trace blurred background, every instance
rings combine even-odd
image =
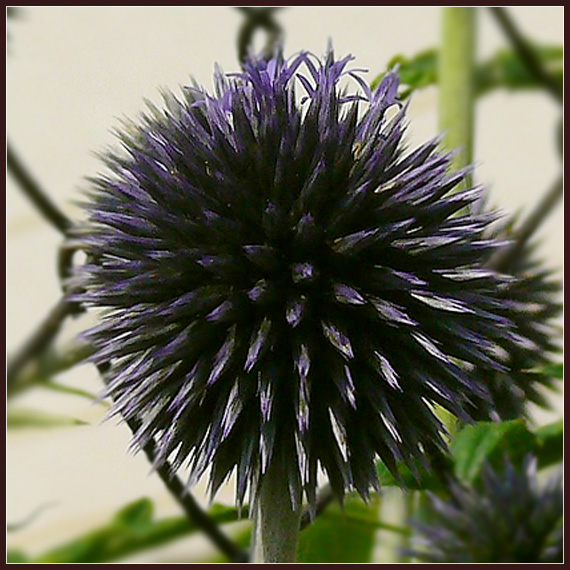
[[[85,177],[97,173],[100,164],[95,154],[114,142],[113,132],[122,117],[134,117],[144,109],[144,98],[160,103],[159,87],[178,89],[192,78],[209,87],[215,62],[228,72],[238,70],[236,37],[244,16],[229,7],[39,7],[22,9],[8,24],[7,91],[7,130],[11,144],[57,204],[73,219],[80,214],[74,203],[86,185]],[[143,456],[128,454],[129,431],[114,420],[102,423],[106,409],[83,398],[34,389],[17,398],[18,405],[81,420],[86,424],[65,428],[9,430],[7,456],[7,523],[18,523],[40,506],[47,507],[34,522],[8,535],[8,546],[38,553],[109,520],[111,514],[128,502],[147,495],[154,499],[158,516],[179,514],[179,509]],[[490,188],[491,203],[509,213],[531,208],[560,173],[554,133],[560,110],[542,91],[510,93],[499,89],[481,99],[476,109],[476,179]],[[330,38],[338,55],[354,54],[356,66],[366,68],[371,82],[396,54],[410,56],[439,44],[440,10],[434,7],[294,7],[275,13],[284,30],[286,55],[305,49],[322,55]],[[56,267],[56,253],[61,236],[42,219],[18,189],[11,177],[7,177],[7,354],[18,348],[60,296]],[[555,7],[513,7],[510,12],[523,31],[537,43],[563,44],[563,6]],[[409,141],[412,146],[437,135],[437,90],[431,86],[413,95],[409,116]],[[199,560],[214,552],[203,539],[184,539],[130,558],[126,561],[166,561]],[[539,251],[549,267],[563,271],[563,211],[561,205],[541,228]],[[488,12],[479,11],[478,57],[485,59],[506,43]],[[64,374],[59,380],[67,385],[98,392],[102,386],[94,368],[84,364]],[[536,419],[539,424],[561,416],[562,395],[553,397],[554,412],[539,411]],[[68,338],[86,327],[88,316],[67,323],[63,335]],[[234,494],[230,488],[223,490],[217,500],[232,503]],[[260,33],[255,45],[262,46],[265,38]],[[203,488],[195,492],[206,503]]]

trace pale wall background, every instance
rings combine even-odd
[[[73,204],[86,176],[96,173],[100,165],[93,153],[113,142],[112,130],[123,115],[131,117],[144,109],[143,98],[159,102],[158,87],[186,85],[191,75],[209,87],[214,63],[219,62],[226,72],[237,69],[235,39],[243,15],[226,7],[190,7],[156,8],[49,7],[25,9],[21,19],[10,22],[10,52],[7,63],[7,128],[11,141],[33,172],[69,216],[78,216]],[[106,521],[115,510],[127,502],[146,495],[156,499],[159,515],[178,514],[178,509],[142,457],[127,454],[127,430],[113,421],[102,424],[103,410],[79,398],[35,390],[19,400],[19,404],[65,414],[88,421],[90,426],[64,429],[12,432],[8,435],[7,522],[19,521],[41,504],[54,503],[33,525],[8,537],[9,545],[37,552]],[[485,98],[477,108],[476,159],[480,165],[476,177],[490,187],[493,202],[508,212],[530,208],[560,172],[553,132],[560,112],[547,95],[497,92]],[[368,68],[372,79],[396,52],[410,56],[438,42],[440,9],[434,7],[297,7],[281,11],[277,16],[286,31],[286,53],[306,49],[322,54],[330,37],[338,54],[354,53],[357,66]],[[7,186],[7,351],[19,346],[59,296],[54,257],[61,238],[32,208],[8,177]],[[563,7],[513,7],[512,12],[520,26],[536,40],[555,43],[563,42]],[[410,140],[413,145],[437,133],[436,89],[429,89],[414,96],[410,114]],[[540,251],[551,267],[561,270],[563,261],[563,220],[561,206],[542,228]],[[208,548],[199,541],[181,542],[136,559],[172,561],[198,556]],[[479,53],[484,58],[505,43],[490,15],[481,10]],[[62,376],[64,382],[96,391],[101,387],[93,369],[84,365]],[[561,415],[561,398],[555,397],[555,413],[537,415],[539,423]],[[219,499],[232,501],[232,490],[226,490]],[[85,327],[84,321],[73,323],[73,332]]]

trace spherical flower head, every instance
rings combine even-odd
[[[184,89],[182,99],[166,92],[164,110],[155,109],[120,133],[124,150],[105,154],[108,172],[93,180],[85,206],[89,219],[75,236],[90,261],[78,271],[76,301],[106,311],[89,336],[97,347],[96,362],[110,362],[107,393],[114,399],[114,412],[143,422],[134,442],[140,447],[153,438],[160,448],[159,463],[169,460],[174,469],[189,468],[191,485],[209,469],[212,494],[233,472],[237,473],[237,502],[255,491],[270,462],[280,464],[295,505],[306,497],[314,504],[318,470],[323,469],[338,497],[351,488],[365,496],[377,483],[376,462],[379,457],[395,473],[396,462],[423,458],[426,444],[445,450],[442,425],[433,412],[436,404],[460,416],[472,396],[486,397],[484,382],[470,378],[470,370],[483,364],[494,370],[503,369],[490,338],[509,331],[510,321],[499,314],[495,292],[502,279],[483,266],[498,243],[483,236],[494,214],[471,215],[466,208],[480,197],[481,189],[455,190],[465,173],[450,174],[450,155],[439,152],[436,139],[408,153],[403,142],[406,107],[398,103],[398,76],[389,72],[374,93],[349,66],[350,56],[336,61],[331,50],[322,61],[304,52],[287,61],[279,54],[269,61],[251,59],[241,72],[228,76],[216,72],[214,95],[196,86]]]
[[[508,459],[503,469],[495,472],[488,464],[484,471],[483,484],[480,489],[455,486],[451,491],[451,501],[447,502],[435,496],[431,497],[430,524],[414,523],[419,534],[416,540],[419,548],[410,554],[424,562],[445,563],[544,563],[563,562],[563,498],[561,477],[554,476],[542,487],[537,483],[536,460],[530,456],[525,459],[523,468],[517,471]]]

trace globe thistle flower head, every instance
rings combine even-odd
[[[423,459],[425,444],[444,449],[443,427],[432,411],[435,403],[460,416],[472,396],[487,397],[484,383],[470,379],[469,369],[483,364],[494,370],[504,370],[490,339],[509,332],[510,320],[498,314],[494,292],[502,279],[482,266],[500,243],[483,235],[495,214],[470,215],[465,207],[480,198],[480,188],[453,192],[465,173],[449,174],[450,155],[439,152],[437,139],[409,152],[403,142],[406,108],[397,101],[398,77],[390,72],[373,93],[349,66],[351,57],[337,60],[330,50],[322,61],[304,52],[286,61],[280,53],[270,61],[251,59],[237,75],[216,74],[213,95],[195,85],[185,89],[181,98],[165,92],[165,109],[155,109],[120,132],[123,150],[105,154],[108,172],[92,180],[85,207],[88,219],[75,238],[91,260],[78,271],[76,301],[104,310],[101,321],[88,335],[97,347],[95,362],[111,362],[107,392],[114,400],[114,412],[143,422],[134,440],[138,447],[153,439],[161,451],[158,461],[191,471],[190,485],[209,469],[212,494],[234,471],[237,475],[237,503],[256,490],[270,462],[280,465],[295,505],[305,497],[314,505],[318,469],[323,469],[338,497],[351,488],[365,496],[378,483],[375,462],[379,458],[395,472],[396,461]],[[346,81],[357,89],[340,87]]]
[[[521,470],[516,469],[507,458],[502,472],[493,470],[488,464],[484,470],[483,483],[480,489],[453,486],[451,490],[451,501],[447,502],[434,495],[430,495],[430,524],[414,522],[418,535],[415,540],[419,547],[410,553],[421,561],[440,563],[497,563],[512,562],[529,563],[563,562],[563,539],[562,528],[563,510],[562,477],[554,476],[543,487],[538,484],[536,470],[536,459],[528,455]]]

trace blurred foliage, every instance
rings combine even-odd
[[[558,421],[543,427],[535,432],[530,431],[523,420],[511,420],[498,423],[492,422],[483,422],[463,428],[457,435],[451,445],[451,453],[454,460],[455,472],[459,479],[471,483],[479,480],[484,465],[488,463],[497,469],[503,465],[505,456],[509,456],[512,463],[520,466],[526,454],[532,453],[536,456],[540,467],[547,467],[563,460],[563,443],[562,439],[563,425],[562,421]]]
[[[47,380],[39,384],[39,387],[53,391],[76,396],[87,399],[92,402],[100,404],[106,407],[109,407],[109,403],[101,399],[97,394],[75,387],[62,384],[52,380]]]
[[[503,464],[504,458],[507,454],[515,465],[521,465],[524,456],[537,447],[536,436],[529,431],[523,420],[512,420],[499,423],[491,422],[483,422],[463,428],[456,436],[451,445],[451,452],[454,459],[454,467],[456,475],[460,480],[472,483],[480,478],[485,463],[498,466]]]
[[[502,49],[489,59],[479,64],[475,72],[475,87],[477,96],[481,96],[500,88],[511,90],[523,90],[534,89],[543,87],[529,71],[514,51],[509,49]],[[399,75],[404,88],[401,93],[402,100],[408,98],[413,91],[437,84],[438,78],[438,52],[435,48],[422,52],[410,58],[402,55],[397,55],[388,62],[387,69],[392,69],[397,66]],[[558,83],[563,84],[563,46],[540,45],[535,47],[535,51],[540,61]],[[385,76],[385,72],[374,79],[371,87],[375,88]]]
[[[545,366],[536,371],[540,373],[551,378],[563,380],[563,363],[553,363]]]
[[[378,497],[373,498],[369,504],[364,504],[358,496],[350,494],[343,507],[337,504],[331,504],[307,527],[302,531],[299,537],[298,556],[297,563],[322,563],[331,562],[358,563],[371,562],[375,545],[376,531],[381,528],[398,532],[408,532],[404,529],[384,524],[379,519],[379,501]],[[251,524],[247,528],[233,536],[234,541],[242,548],[247,549],[251,548]],[[218,556],[206,562],[224,562],[225,560]]]
[[[6,424],[8,429],[43,428],[76,426],[87,425],[86,422],[77,419],[38,410],[34,410],[25,408],[19,408],[8,406],[6,416]]]
[[[410,470],[406,465],[402,464],[398,466],[396,475],[391,472],[382,461],[377,461],[377,471],[381,486],[396,486],[401,487],[407,491],[424,490],[428,489],[433,490],[441,487],[441,483],[434,472],[427,470],[426,466],[417,461],[414,462],[415,468],[415,473]]]
[[[100,563],[119,560],[131,554],[161,545],[200,530],[185,517],[171,517],[158,520],[154,520],[154,505],[150,499],[143,498],[127,505],[116,513],[112,520],[106,525],[91,531],[62,545],[37,556],[30,556],[20,551],[8,551],[8,562],[51,563]],[[213,505],[208,512],[212,520],[219,524],[238,520],[238,512],[236,508],[219,505]]]
[[[563,422],[558,421],[540,428],[534,432],[530,431],[524,421],[519,419],[501,422],[481,422],[463,427],[455,436],[450,446],[451,458],[455,475],[461,480],[467,482],[475,482],[480,476],[484,465],[487,461],[492,465],[500,465],[506,454],[514,464],[520,464],[527,453],[535,453],[540,467],[547,467],[561,461],[563,457]],[[437,490],[442,488],[442,483],[435,474],[417,461],[416,466],[416,473],[412,473],[406,466],[398,466],[398,477],[394,476],[383,463],[378,462],[377,469],[381,485],[386,486],[399,486],[411,491],[416,490]]]
[[[10,551],[7,559],[11,562],[57,563],[98,563],[119,560],[129,555],[164,544],[176,539],[199,531],[185,516],[155,520],[153,504],[150,499],[144,498],[127,505],[116,513],[110,523],[37,556],[32,556],[19,551]],[[508,455],[517,464],[528,453],[533,451],[538,458],[540,467],[546,467],[561,461],[563,456],[563,422],[558,421],[531,432],[521,419],[499,423],[483,422],[465,427],[459,431],[451,446],[454,471],[461,481],[477,482],[487,461],[496,466]],[[379,517],[379,498],[374,496],[367,505],[356,496],[349,496],[343,507],[335,503],[331,504],[300,535],[298,561],[316,563],[333,562],[356,563],[371,562],[377,530],[382,529],[406,535],[407,529],[383,523]],[[435,476],[418,464],[417,477],[403,467],[399,474],[409,490],[441,490],[442,486]],[[237,508],[216,504],[207,511],[212,520],[219,524],[234,522],[241,519]],[[399,486],[398,482],[380,462],[378,471],[382,486]],[[241,533],[239,543],[247,547],[250,539],[250,528]],[[247,508],[241,514],[246,517]]]
[[[359,497],[351,496],[346,501],[343,509],[336,503],[328,506],[313,523],[300,534],[297,563],[367,563],[372,562],[372,557],[375,546],[376,533],[380,525],[379,516],[379,498],[373,498],[367,506]]]
[[[538,429],[535,433],[538,446],[540,451],[538,454],[538,464],[540,468],[548,467],[563,461],[563,436],[563,420],[546,425]]]
[[[6,527],[7,533],[16,532],[26,528],[35,522],[45,510],[57,504],[53,502],[43,503],[45,504],[40,505],[35,509],[27,516],[24,519],[17,522],[7,523]]]

